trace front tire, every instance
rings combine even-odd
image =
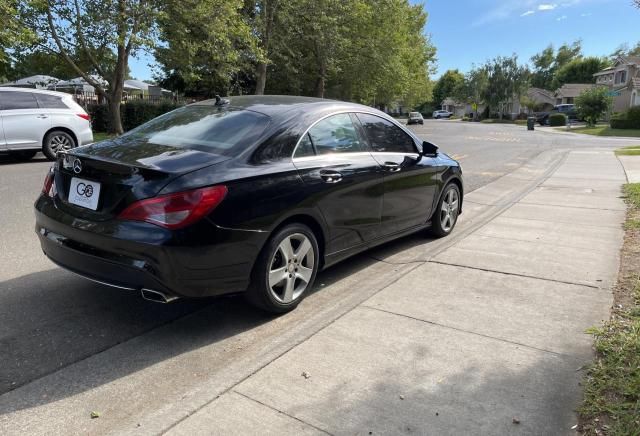
[[[274,313],[285,313],[294,309],[312,288],[320,262],[320,255],[317,240],[310,228],[301,224],[289,224],[278,231],[270,239],[257,258],[253,273],[250,287],[245,294],[248,301],[258,308]]]
[[[460,209],[461,201],[459,187],[454,183],[449,183],[444,189],[435,212],[432,217],[432,225],[429,231],[433,236],[440,237],[448,236],[453,230],[456,224]]]
[[[54,130],[46,135],[43,146],[43,154],[50,160],[55,160],[58,151],[65,151],[76,147],[77,145],[73,137],[67,132],[60,130]]]

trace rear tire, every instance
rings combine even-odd
[[[295,309],[312,288],[320,262],[318,243],[316,237],[309,227],[301,224],[290,224],[277,231],[269,240],[257,258],[251,280],[251,284],[245,295],[248,302],[259,308],[272,313],[285,313]]]
[[[431,219],[432,223],[429,233],[437,238],[448,236],[454,229],[458,219],[461,204],[460,191],[458,187],[455,183],[449,183],[443,191],[436,210]]]
[[[60,130],[54,130],[46,135],[43,146],[43,154],[50,160],[55,160],[58,151],[68,150],[76,147],[77,145],[73,137],[67,132]]]

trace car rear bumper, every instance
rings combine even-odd
[[[264,232],[253,232],[220,228],[209,222],[202,222],[178,233],[146,223],[114,220],[99,223],[86,221],[62,212],[57,208],[53,199],[42,195],[35,203],[36,229],[43,252],[55,263],[64,268],[92,280],[120,288],[139,291],[146,289],[177,297],[204,297],[244,291],[248,285],[253,264],[268,234]]]

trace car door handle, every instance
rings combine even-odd
[[[48,115],[42,114],[39,115],[35,118],[44,119],[48,118]]]
[[[397,172],[401,170],[401,165],[397,163],[393,162],[385,162],[383,166],[385,169],[386,170],[390,172]]]
[[[341,173],[336,171],[331,171],[323,170],[321,171],[320,172],[320,176],[324,182],[329,183],[337,183],[341,181],[343,177]]]

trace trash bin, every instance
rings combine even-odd
[[[536,121],[536,117],[531,116],[527,118],[527,130],[534,130],[534,126]]]

